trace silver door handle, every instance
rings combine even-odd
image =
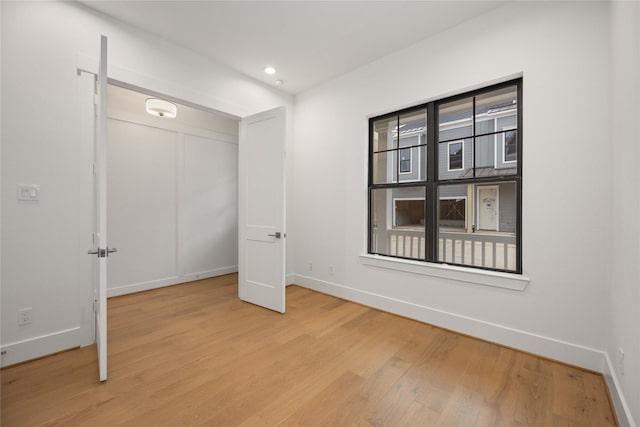
[[[277,239],[281,238],[281,232],[277,232],[274,234],[268,234],[268,236],[273,237],[275,237]]]
[[[100,248],[93,250],[89,250],[87,253],[91,255],[96,255],[100,258],[106,257],[111,253],[117,252],[117,248],[108,248],[107,246],[106,250],[101,248]]]

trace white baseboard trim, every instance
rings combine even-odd
[[[608,353],[604,353],[604,358],[603,375],[607,384],[614,409],[616,413],[620,427],[637,427],[623,393],[614,368]]]
[[[348,300],[454,331],[513,348],[598,372],[603,372],[604,352],[594,349],[553,338],[532,333],[446,311],[433,308],[349,287],[344,285],[316,279],[302,275],[296,275],[295,283],[301,286]]]
[[[197,280],[205,279],[238,272],[238,266],[235,265],[206,271],[190,273],[185,274],[181,276],[176,276],[150,281],[131,284],[109,288],[107,290],[107,298],[118,296],[165,287]]]
[[[2,367],[8,366],[45,356],[58,352],[80,346],[81,338],[81,327],[76,327],[60,331],[6,344],[0,347],[2,352],[1,363]]]
[[[292,273],[285,275],[285,286],[289,286],[295,284],[296,279],[296,275]]]

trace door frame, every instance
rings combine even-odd
[[[240,108],[234,113],[227,111],[235,109],[228,103],[229,108],[225,107],[225,102],[221,101],[221,109],[204,106],[201,102],[189,100],[189,96],[171,95],[170,92],[179,92],[185,95],[197,92],[187,91],[182,87],[173,85],[169,91],[165,91],[166,85],[160,90],[149,89],[157,85],[158,81],[146,75],[110,62],[107,77],[107,84],[109,84],[144,93],[157,97],[207,111],[228,116],[240,120],[247,117],[277,108],[286,108],[285,147],[289,145],[289,139],[291,134],[289,104],[283,101],[280,105],[269,107],[256,113],[241,114],[242,110]],[[76,69],[78,73],[84,72],[97,75],[99,66],[99,58],[78,53],[76,59]],[[80,307],[80,311],[89,310],[93,313],[94,307],[93,280],[91,277],[91,298],[84,307]],[[283,259],[284,267],[283,271],[286,279],[286,268],[287,254],[284,250]],[[95,322],[92,318],[91,324],[86,326],[95,331]],[[283,214],[284,227],[286,225],[286,202]],[[286,174],[285,176],[285,195],[286,193]],[[212,98],[200,98],[211,100]]]

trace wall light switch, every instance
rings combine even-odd
[[[39,201],[40,185],[34,185],[18,184],[18,200],[23,201]]]

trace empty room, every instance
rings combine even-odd
[[[635,1],[150,1],[0,1],[1,179],[0,277],[1,421],[3,426],[72,425],[385,426],[637,425],[640,417],[640,119],[640,3]]]

